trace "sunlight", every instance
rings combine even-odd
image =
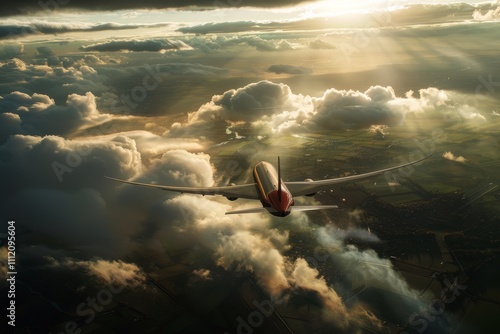
[[[392,10],[405,4],[405,1],[375,0],[345,1],[323,0],[306,6],[308,17],[313,17],[336,16],[348,14],[356,14],[369,13],[382,10]]]

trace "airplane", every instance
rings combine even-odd
[[[326,189],[334,185],[362,180],[394,170],[418,163],[428,158],[429,156],[417,160],[397,166],[367,173],[332,179],[318,180],[306,179],[305,181],[291,182],[284,182],[281,177],[280,159],[278,156],[278,170],[270,162],[262,161],[256,164],[253,170],[254,183],[216,187],[190,187],[158,185],[135,182],[118,179],[106,176],[106,178],[116,181],[128,184],[160,189],[168,191],[206,195],[221,195],[232,201],[240,198],[260,200],[262,207],[225,212],[226,215],[251,213],[268,212],[275,216],[284,217],[295,211],[306,211],[338,208],[336,205],[325,205],[295,206],[294,197],[301,196],[314,196],[318,191]]]

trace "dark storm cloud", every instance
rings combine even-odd
[[[239,7],[257,7],[270,8],[275,7],[290,6],[311,1],[301,0],[279,0],[275,1],[257,0],[223,0],[219,1],[209,0],[175,0],[166,2],[158,0],[151,0],[139,1],[129,0],[116,2],[91,0],[48,0],[44,1],[28,0],[19,0],[15,4],[9,3],[3,3],[0,6],[0,16],[7,16],[31,13],[35,13],[41,11],[64,10],[73,10],[77,9],[93,11],[102,11],[130,9],[157,9],[180,8],[192,7],[196,8],[209,9]]]
[[[288,65],[272,65],[268,67],[267,71],[279,74],[285,73],[286,74],[299,75],[310,74],[312,73],[312,69],[298,66]]]
[[[93,45],[82,46],[81,49],[85,51],[128,51],[150,51],[154,52],[156,51],[171,50],[190,49],[190,46],[181,41],[169,40],[165,39],[145,40],[113,40],[101,43],[91,44]]]
[[[77,23],[53,23],[45,21],[37,21],[27,24],[22,23],[14,24],[4,24],[0,25],[0,39],[5,39],[14,38],[20,36],[40,34],[58,34],[72,32],[89,32],[113,30],[135,29],[143,27],[159,27],[169,25],[167,24],[155,24],[151,25],[145,24],[125,24],[109,23],[99,24]]]

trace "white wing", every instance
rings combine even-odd
[[[426,159],[431,156],[427,156],[427,157],[408,163],[393,167],[385,169],[367,173],[332,179],[313,181],[285,182],[286,186],[293,196],[300,196],[304,195],[313,194],[317,192],[328,188],[334,185],[351,182],[357,181],[365,179],[382,174],[386,173],[386,172],[405,167],[411,165],[416,164]]]
[[[116,181],[128,184],[160,189],[163,190],[184,193],[188,193],[206,195],[219,195],[231,198],[259,199],[257,189],[255,183],[249,184],[231,186],[217,187],[189,187],[167,186],[143,183],[122,180],[106,176],[106,178]]]

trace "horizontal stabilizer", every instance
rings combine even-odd
[[[276,211],[270,207],[268,211],[268,209],[264,207],[258,207],[256,208],[252,208],[240,210],[232,211],[224,213],[227,215],[234,214],[257,213],[264,213]]]
[[[290,209],[291,212],[306,211],[320,210],[331,209],[335,209],[339,207],[335,205],[312,205],[310,206],[291,206]],[[278,212],[274,209],[269,207],[258,207],[256,208],[252,208],[246,209],[227,212],[225,213],[226,215],[233,214],[260,213],[265,212],[271,212],[269,213]]]
[[[292,212],[303,211],[323,210],[330,209],[336,209],[339,207],[336,205],[313,205],[309,206],[291,206],[290,208]]]

